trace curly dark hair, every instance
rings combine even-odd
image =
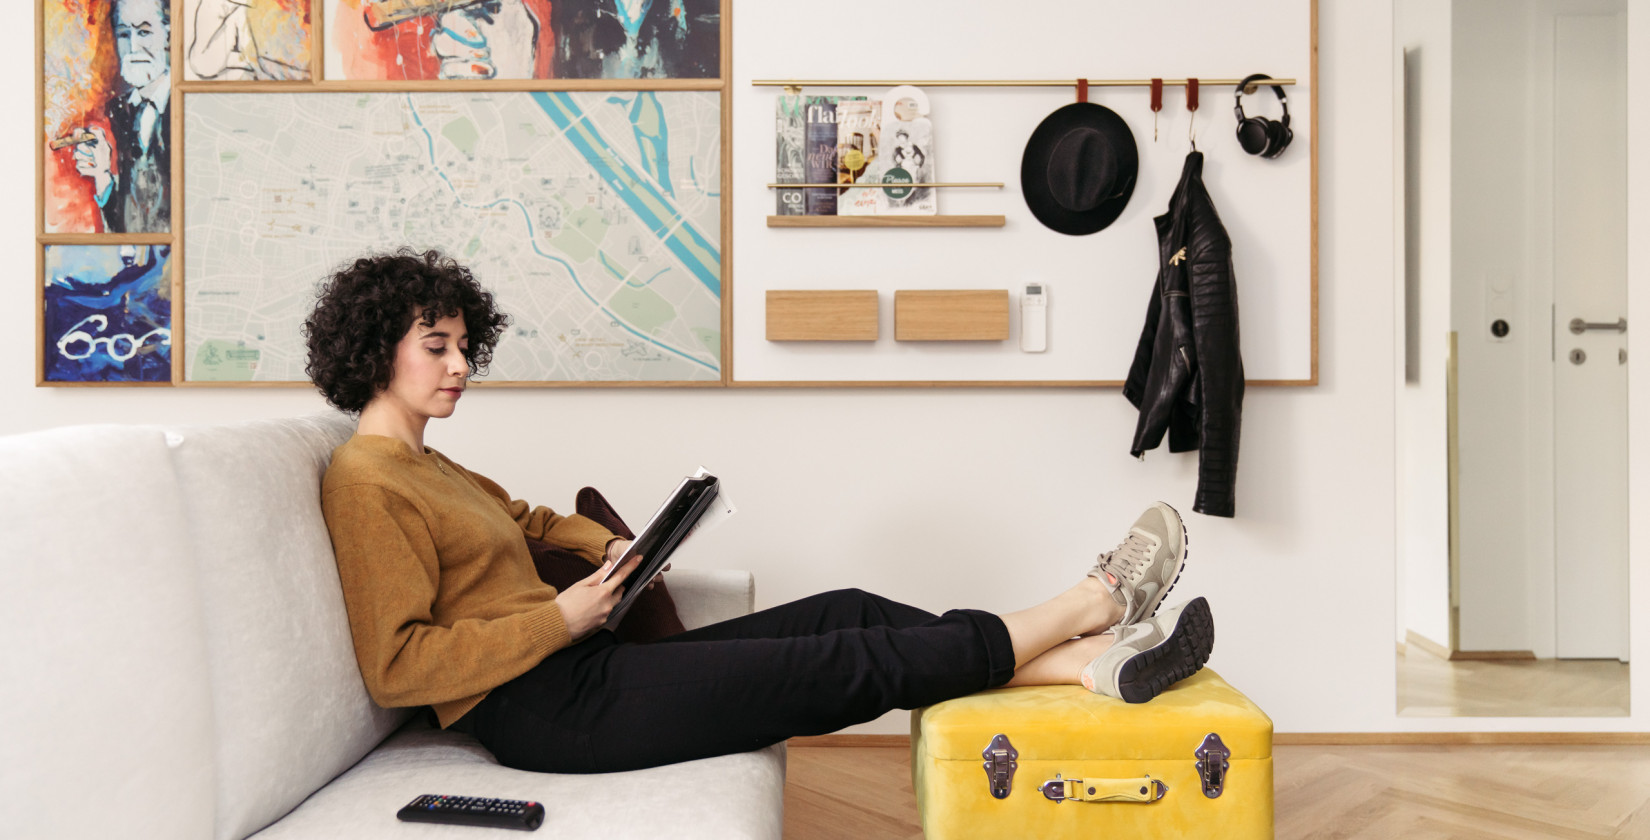
[[[428,327],[441,318],[462,315],[468,335],[467,357],[471,377],[485,374],[495,347],[510,319],[496,307],[493,295],[483,288],[467,267],[433,249],[420,253],[404,247],[393,253],[360,257],[320,282],[316,306],[301,328],[309,349],[306,373],[332,406],[356,415],[391,382],[397,346],[416,320]]]

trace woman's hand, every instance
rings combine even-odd
[[[606,563],[616,562],[631,545],[633,541],[617,538],[608,543],[606,551]],[[648,581],[646,585],[648,589],[654,588],[660,575],[671,568],[671,564],[667,563],[654,578]]]
[[[604,583],[603,578],[614,565],[612,560],[607,561],[591,575],[559,593],[556,600],[570,635],[575,642],[591,634],[605,622],[623,595],[623,582],[639,565],[641,558],[637,556],[626,562]]]

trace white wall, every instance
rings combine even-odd
[[[838,586],[861,586],[932,609],[963,605],[1008,610],[1045,597],[1076,580],[1098,550],[1109,548],[1143,505],[1159,497],[1188,509],[1195,481],[1194,458],[1159,456],[1139,464],[1125,453],[1135,418],[1118,392],[942,391],[741,391],[476,390],[455,419],[432,427],[428,442],[528,498],[564,505],[584,482],[600,485],[625,511],[645,511],[681,472],[701,462],[722,472],[743,510],[682,562],[754,570],[763,605]],[[1209,596],[1219,619],[1219,643],[1211,663],[1272,715],[1279,731],[1647,729],[1650,713],[1622,719],[1399,719],[1394,701],[1394,350],[1391,174],[1391,4],[1324,2],[1320,30],[1321,387],[1313,389],[1252,389],[1247,399],[1236,520],[1190,516],[1195,555],[1176,597]],[[0,318],[13,353],[0,381],[9,398],[0,433],[82,422],[200,422],[295,414],[319,408],[318,398],[297,390],[153,390],[35,389],[32,384],[35,275],[19,257]],[[7,254],[31,253],[32,212],[20,201],[1,209]],[[1650,523],[1650,446],[1633,449],[1634,523]],[[0,147],[13,161],[30,161],[35,119],[15,118]],[[1650,56],[1650,8],[1634,3],[1632,54]],[[1650,183],[1640,167],[1634,174],[1635,231],[1642,231]],[[12,115],[31,113],[29,91],[13,85],[0,94]],[[0,58],[9,78],[29,78],[33,71],[15,51]],[[1650,574],[1634,576],[1633,604],[1650,608]],[[1650,411],[1643,372],[1634,372],[1634,411]],[[26,164],[13,169],[11,194],[30,195]],[[1650,258],[1650,237],[1637,236],[1633,271]],[[867,729],[905,732],[898,713]],[[1634,125],[1642,134],[1650,112],[1635,99]],[[1644,622],[1635,625],[1635,645],[1650,644]],[[1634,568],[1645,568],[1643,544],[1634,544]],[[1635,296],[1630,320],[1650,314]],[[1642,62],[1633,68],[1637,84],[1650,83]],[[1635,692],[1650,691],[1646,675],[1635,674]],[[737,37],[785,37],[737,28]],[[769,139],[735,138],[767,150]]]
[[[1406,105],[1410,123],[1401,129],[1411,136],[1410,178],[1404,190],[1411,217],[1408,229],[1396,229],[1398,260],[1411,259],[1407,289],[1400,261],[1395,286],[1399,342],[1408,341],[1412,359],[1398,358],[1396,420],[1399,599],[1397,634],[1401,642],[1410,630],[1439,645],[1450,645],[1446,399],[1447,334],[1450,330],[1452,64],[1451,3],[1434,0],[1396,0],[1394,12],[1395,63],[1408,51],[1410,66],[1410,102]],[[1393,68],[1397,84],[1402,84],[1402,67]]]

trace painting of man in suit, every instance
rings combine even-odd
[[[77,143],[73,154],[76,171],[91,181],[92,193],[102,217],[104,232],[151,233],[169,230],[171,151],[169,123],[170,91],[170,15],[167,0],[113,0],[109,17],[118,63],[118,82],[105,105],[108,129],[92,123],[80,130],[91,138]]]

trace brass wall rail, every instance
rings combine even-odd
[[[751,85],[758,86],[805,87],[848,87],[865,86],[888,87],[906,84],[922,87],[969,86],[980,87],[1073,87],[1079,82],[1076,78],[1054,80],[930,80],[908,81],[886,80],[752,80]],[[1091,79],[1086,80],[1090,87],[1125,87],[1132,86],[1149,87],[1154,83],[1152,79]],[[1235,86],[1242,82],[1241,78],[1226,79],[1198,78],[1199,87],[1220,86]],[[1261,81],[1250,86],[1250,93],[1254,87],[1274,85],[1287,86],[1298,84],[1295,78],[1280,78]],[[1161,83],[1167,87],[1188,85],[1188,79],[1165,79]]]

